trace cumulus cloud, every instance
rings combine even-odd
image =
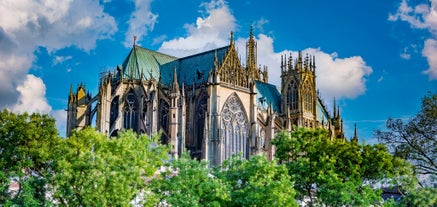
[[[237,27],[235,18],[226,4],[222,1],[213,1],[201,5],[205,8],[206,18],[198,17],[195,24],[189,24],[185,25],[188,35],[184,37],[177,38],[164,42],[159,50],[165,53],[180,57],[214,48],[228,44],[229,32],[233,30]],[[367,66],[365,62],[360,56],[341,58],[335,53],[326,53],[317,48],[308,48],[303,52],[312,54],[316,57],[317,67],[317,83],[318,87],[322,92],[322,96],[331,101],[332,97],[343,98],[354,98],[362,94],[366,91],[366,79],[372,72],[372,68]],[[260,34],[256,37],[257,45],[257,50],[258,64],[268,66],[269,70],[269,82],[279,86],[281,82],[280,77],[281,70],[280,67],[281,55],[292,53],[297,57],[297,51],[286,50],[278,52],[274,51],[274,42],[273,38],[265,34]],[[241,57],[246,57],[246,46],[247,38],[237,38],[236,45]],[[255,26],[262,28],[262,25],[268,23],[268,19],[260,19]],[[244,58],[241,62],[245,62]]]
[[[95,48],[97,40],[109,38],[117,31],[117,26],[113,17],[103,11],[103,6],[99,4],[99,1],[91,0],[70,0],[62,1],[42,0],[38,1],[28,0],[2,0],[0,4],[0,97],[0,108],[8,108],[16,112],[33,112],[50,113],[53,109],[48,103],[46,97],[46,88],[42,79],[28,73],[35,58],[34,52],[40,47],[46,48],[50,54],[54,54],[54,51],[71,46],[87,51]],[[70,59],[67,55],[66,57],[54,57],[54,64]],[[57,122],[66,122],[63,120],[57,120]]]
[[[135,0],[135,10],[131,15],[128,21],[128,26],[129,24],[128,30],[126,34],[124,45],[126,47],[131,47],[133,43],[133,37],[136,36],[137,38],[137,42],[141,41],[141,40],[149,31],[153,31],[158,15],[151,12],[150,6],[151,4],[151,0]]]
[[[236,26],[236,21],[227,4],[222,0],[218,0],[200,4],[207,16],[203,18],[199,16],[194,24],[187,24],[184,26],[187,32],[187,36],[177,38],[163,42],[158,51],[180,57],[223,46],[229,43],[228,38],[231,31],[235,30]]]
[[[422,29],[426,29],[431,33],[432,37],[426,40],[422,51],[422,55],[427,59],[429,67],[428,70],[424,71],[424,74],[427,74],[430,80],[437,79],[437,62],[435,57],[437,56],[436,44],[437,32],[437,0],[430,0],[429,3],[425,3],[419,4],[413,7],[408,4],[407,0],[402,0],[395,14],[390,14],[388,18],[389,21],[404,21],[409,23],[412,28]],[[403,54],[400,56],[405,59],[407,59],[411,56]]]
[[[47,102],[45,97],[46,89],[45,85],[41,79],[32,75],[27,75],[23,83],[17,87],[17,90],[20,94],[18,98],[17,104],[13,107],[13,111],[21,113],[23,112],[27,112],[31,113],[35,112],[44,113],[48,113],[52,110],[51,106]]]
[[[322,96],[329,102],[334,97],[339,99],[344,98],[354,98],[365,93],[366,89],[366,79],[372,72],[372,68],[366,64],[362,57],[359,56],[340,58],[337,53],[328,53],[324,52],[319,48],[308,48],[302,51],[303,54],[309,54],[315,56],[316,60],[316,73],[317,77],[316,81],[317,87],[322,92]],[[261,33],[256,39],[258,48],[258,64],[265,65],[269,67],[269,81],[276,85],[280,85],[281,83],[280,77],[281,73],[280,65],[281,55],[288,55],[291,53],[294,58],[297,58],[298,51],[286,50],[278,52],[274,51],[274,43],[272,38]],[[244,49],[247,39],[241,38],[237,40],[237,46]],[[243,52],[243,57],[245,57],[245,52]]]
[[[422,52],[423,56],[426,57],[430,67],[429,68],[428,70],[424,71],[424,73],[428,75],[430,79],[436,79],[437,81],[437,41],[433,39],[427,39],[425,42],[423,51]]]

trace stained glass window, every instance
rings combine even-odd
[[[243,157],[246,157],[247,151],[247,127],[248,121],[242,105],[237,96],[232,95],[227,101],[223,108],[221,112],[221,141],[223,146],[222,150],[223,159],[227,159],[233,154],[242,153]]]

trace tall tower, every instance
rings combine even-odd
[[[179,153],[179,137],[178,139],[179,133],[179,113],[178,115],[179,109],[179,103],[178,105],[180,94],[179,85],[178,83],[176,69],[176,65],[174,68],[173,82],[171,87],[171,91],[169,95],[170,102],[169,113],[169,119],[170,123],[168,133],[169,131],[169,137],[171,148],[171,152],[174,157],[177,157]]]
[[[81,84],[78,87],[76,93],[73,93],[73,89],[71,85],[70,92],[68,100],[67,119],[67,137],[71,135],[73,129],[81,130],[90,125],[91,121],[91,108],[90,104],[91,98],[90,94],[87,94],[85,86]]]
[[[281,105],[283,113],[285,117],[285,129],[290,130],[294,126],[315,128],[317,125],[317,117],[316,115],[317,103],[315,75],[315,58],[307,55],[304,59],[300,51],[297,58],[294,62],[291,53],[288,59],[283,57],[281,63],[281,81],[282,83],[281,94],[283,98]]]

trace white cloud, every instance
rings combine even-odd
[[[16,88],[20,94],[16,103],[12,110],[19,113],[26,112],[32,113],[35,112],[44,113],[48,113],[52,110],[51,106],[47,102],[45,97],[46,89],[45,85],[41,79],[32,75],[28,74],[24,82]]]
[[[235,30],[236,26],[236,21],[229,8],[223,0],[219,0],[217,1],[212,1],[208,3],[204,3],[200,6],[204,7],[207,16],[203,18],[202,17],[198,17],[195,24],[186,24],[185,28],[187,32],[187,36],[177,38],[164,42],[159,49],[159,51],[179,57],[181,57],[207,50],[227,45],[229,43],[228,39],[231,31]]]
[[[167,40],[167,35],[161,35],[159,36],[154,38],[152,42],[152,45],[156,45],[162,43],[166,38]]]
[[[93,49],[96,45],[97,40],[108,38],[114,34],[117,30],[117,26],[114,18],[103,11],[103,7],[96,0],[71,0],[61,1],[43,0],[39,1],[27,0],[4,0],[0,2],[0,42],[2,46],[0,48],[0,98],[0,108],[5,107],[19,111],[25,110],[46,112],[51,107],[47,105],[44,97],[34,97],[38,102],[36,104],[28,99],[32,94],[36,96],[46,94],[42,90],[45,86],[41,79],[27,73],[35,58],[34,53],[38,47],[44,47],[50,52],[70,46],[75,46],[86,51]],[[67,56],[65,57],[55,57],[54,64],[60,63],[71,58]]]
[[[66,61],[72,59],[72,56],[55,56],[53,60],[53,65],[61,64]]]
[[[437,80],[437,40],[433,39],[427,39],[425,42],[423,51],[422,52],[423,56],[426,57],[429,64],[429,69],[425,71],[423,73],[428,75],[430,80],[434,79]]]
[[[434,37],[434,39],[430,38],[425,41],[423,50],[422,51],[422,55],[427,59],[429,67],[428,70],[424,71],[424,74],[427,74],[430,80],[437,79],[437,61],[436,57],[437,53],[437,47],[435,38],[437,38],[437,0],[431,0],[427,3],[419,4],[413,7],[407,4],[407,0],[402,0],[402,1],[396,13],[394,14],[390,14],[388,20],[391,21],[396,21],[398,20],[408,22],[412,28],[425,29],[429,31]],[[405,59],[409,59],[411,55],[404,53],[400,56]]]
[[[136,36],[137,38],[137,42],[141,41],[141,40],[149,31],[153,31],[158,15],[151,12],[150,6],[151,4],[151,0],[135,0],[135,11],[132,13],[128,22],[129,27],[125,38],[124,47],[131,47],[133,44],[133,37]]]
[[[359,56],[339,58],[336,52],[329,54],[322,51],[318,48],[307,48],[301,53],[305,54],[307,53],[315,56],[316,60],[316,73],[317,77],[316,81],[317,87],[321,92],[326,101],[331,101],[334,96],[338,99],[347,98],[354,98],[365,93],[366,89],[366,79],[372,72],[372,68],[366,65],[365,61]],[[263,34],[259,34],[257,39],[258,53],[258,64],[263,65],[267,65],[269,69],[269,81],[277,86],[281,84],[280,76],[281,71],[280,67],[281,55],[285,55],[289,56],[290,52],[296,59],[298,51],[285,50],[280,52],[275,52],[272,38]],[[236,44],[240,48],[245,48],[246,39],[238,39]],[[245,57],[245,50],[240,50],[240,54],[243,51],[242,57]]]
[[[427,29],[435,35],[437,34],[437,0],[430,0],[429,3],[425,3],[417,5],[413,8],[412,6],[408,5],[407,0],[402,0],[402,1],[395,14],[390,14],[388,18],[389,21],[395,21],[399,20],[408,22],[413,28]]]
[[[226,4],[222,1],[212,1],[201,5],[205,7],[206,17],[204,18],[198,17],[195,24],[188,24],[184,27],[187,29],[188,36],[184,37],[176,38],[163,43],[159,51],[179,57],[189,55],[229,44],[229,32],[234,30],[237,27],[235,18]],[[323,96],[330,100],[334,97],[340,98],[354,98],[364,93],[366,89],[366,77],[372,73],[371,67],[367,66],[364,60],[359,56],[344,58],[339,58],[336,53],[329,54],[317,49],[309,48],[304,51],[315,55],[317,64],[317,84]],[[258,48],[257,52],[258,58],[258,64],[269,66],[269,82],[280,86],[280,67],[281,55],[293,53],[295,58],[298,52],[286,50],[279,52],[275,52],[273,38],[264,34],[259,34],[256,39]],[[246,43],[247,39],[239,37],[236,41],[236,45],[241,57],[245,57]],[[257,27],[261,27],[269,21],[265,19],[262,19],[257,22]],[[245,62],[244,58],[241,62]]]

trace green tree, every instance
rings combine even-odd
[[[53,191],[53,197],[61,206],[129,206],[134,199],[141,197],[141,193],[147,191],[146,186],[145,179],[153,175],[156,171],[158,167],[162,165],[164,160],[168,159],[168,147],[158,144],[159,136],[157,135],[150,138],[144,135],[138,135],[131,131],[124,131],[116,138],[109,139],[106,135],[100,133],[90,128],[79,131],[75,131],[71,137],[65,139],[65,140],[55,153],[57,157],[56,162],[55,175],[52,181]]]
[[[291,133],[281,132],[271,143],[276,146],[276,156],[287,168],[295,184],[294,186],[298,193],[298,199],[303,200],[307,199],[310,206],[318,205],[337,206],[358,205],[367,206],[381,201],[380,191],[372,188],[371,184],[385,179],[394,178],[401,174],[408,173],[408,166],[405,162],[390,155],[383,145],[367,145],[335,139],[331,140],[327,131],[323,129],[298,128]]]
[[[388,119],[386,126],[389,131],[376,130],[374,135],[378,138],[379,142],[386,144],[394,155],[407,160],[415,166],[417,173],[422,174],[427,174],[437,176],[437,93],[431,94],[431,93],[422,98],[422,106],[420,112],[412,119],[405,123],[400,119]]]
[[[279,165],[274,161],[269,162],[264,155],[253,156],[248,160],[242,158],[234,155],[233,157],[223,163],[221,169],[216,169],[216,175],[230,185],[231,189],[231,202],[226,206],[297,206],[295,199],[295,191],[285,166]]]
[[[399,204],[401,204],[398,206],[437,206],[437,188],[419,188],[417,189],[413,189],[409,191],[407,191],[406,195],[402,198]]]
[[[7,205],[29,206],[39,206],[50,205],[46,198],[46,193],[48,190],[46,186],[47,181],[52,173],[53,157],[51,153],[62,140],[58,135],[55,125],[55,121],[51,116],[35,113],[30,115],[26,113],[17,114],[4,110],[0,112],[0,203],[4,203],[6,207]],[[12,183],[17,183],[18,191],[14,192],[10,191],[9,187]]]
[[[153,192],[152,197],[159,197],[159,203],[166,203],[172,206],[223,206],[226,202],[230,201],[230,188],[224,181],[217,178],[213,173],[212,169],[208,167],[207,161],[199,161],[191,159],[186,152],[180,159],[173,160],[165,166],[165,170],[158,176],[151,181],[151,187]],[[153,199],[149,199],[153,203]]]

